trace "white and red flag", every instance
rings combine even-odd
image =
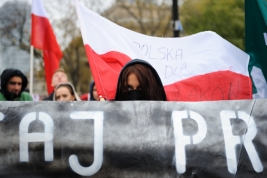
[[[93,12],[84,6],[76,0],[76,8],[80,25],[87,56],[97,88],[99,94],[110,100],[114,99],[119,72],[125,64],[129,61],[136,58],[144,60],[150,63],[157,71],[161,79],[165,89],[168,101],[201,101],[224,100],[252,99],[252,92],[251,81],[248,72],[248,68],[249,56],[239,49],[213,32],[203,32],[186,37],[178,38],[166,38],[152,37],[137,33],[117,25]]]
[[[53,87],[51,85],[52,81],[52,77],[55,70],[59,68],[59,63],[62,57],[62,53],[55,36],[51,25],[49,21],[48,16],[42,4],[41,0],[32,0],[32,11],[31,16],[32,20],[31,35],[31,45],[38,49],[42,50],[43,51],[43,55],[45,70],[47,89],[48,93],[51,93],[53,91]]]

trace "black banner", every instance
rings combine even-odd
[[[138,177],[176,177],[187,178],[248,177],[267,177],[267,119],[267,100],[246,100],[242,101],[190,102],[86,102],[0,102],[0,177],[91,177],[129,178]]]

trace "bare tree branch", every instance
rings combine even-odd
[[[103,12],[103,16],[104,16],[118,24],[135,31],[145,34],[153,36],[172,36],[172,32],[170,22],[172,14],[171,13],[171,5],[170,0],[164,1],[159,2],[154,0],[135,0],[131,1],[121,0],[117,0],[113,6],[107,10]]]

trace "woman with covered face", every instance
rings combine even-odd
[[[162,101],[166,101],[166,95],[162,83],[158,74],[154,68],[147,62],[143,60],[137,59],[133,59],[135,60],[132,60],[124,66],[120,73],[117,85],[117,88],[116,92],[115,101],[138,100],[149,100]]]
[[[64,82],[66,83],[62,83],[57,86],[54,93],[53,101],[81,101],[80,97],[78,95],[75,90],[73,85],[69,82]]]

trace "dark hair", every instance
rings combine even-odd
[[[1,88],[0,90],[3,94],[6,99],[6,100],[11,101],[15,99],[15,98],[19,98],[21,95],[21,94],[25,89],[27,87],[28,81],[27,77],[23,74],[20,70],[12,68],[9,68],[4,70],[1,75]],[[20,77],[22,80],[22,85],[21,90],[18,95],[15,94],[8,91],[7,88],[7,84],[10,80],[10,79],[14,77]]]
[[[118,81],[116,94],[115,99],[117,101],[122,101],[127,100],[127,84],[128,78],[131,73],[135,74],[140,84],[141,92],[142,96],[142,100],[149,100],[166,101],[166,95],[163,86],[159,77],[155,70],[151,65],[143,61],[139,63],[134,63],[130,65],[126,65],[121,72],[120,76]]]
[[[20,70],[12,68],[7,68],[9,69],[6,69],[2,72],[1,77],[1,91],[4,90],[6,90],[6,87],[8,82],[11,78],[17,76],[15,77],[20,77],[22,80],[22,85],[21,92],[27,87],[28,81],[27,77],[23,74]]]
[[[90,101],[96,101],[94,97],[93,96],[93,92],[95,84],[95,83],[96,82],[92,81],[89,88],[90,94]]]

